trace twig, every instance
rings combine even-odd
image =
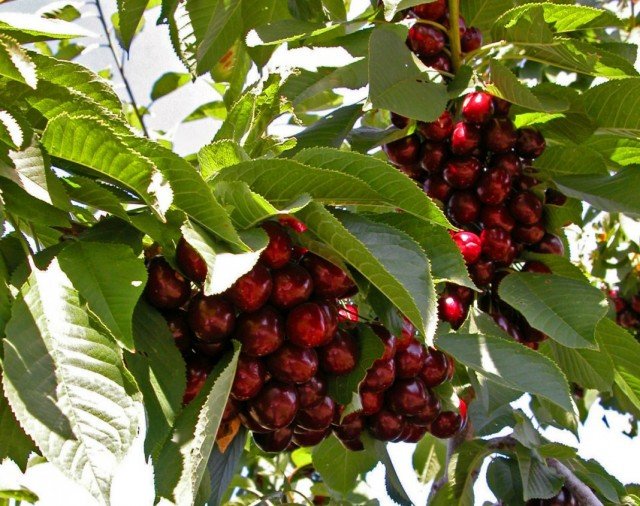
[[[451,50],[452,63],[455,71],[459,70],[461,63],[461,53],[462,55],[459,23],[460,11],[459,0],[448,0],[449,12],[449,39]]]
[[[555,470],[565,481],[565,486],[570,492],[580,506],[603,506],[603,504],[588,486],[583,482],[567,467],[559,461],[553,458],[547,458],[547,465]]]

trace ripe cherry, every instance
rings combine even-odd
[[[430,425],[430,431],[436,438],[444,439],[452,437],[459,432],[462,427],[463,420],[460,414],[450,411],[446,411],[440,413]]]
[[[229,398],[226,405],[222,415],[222,419],[221,420],[223,423],[228,422],[237,417],[239,412],[240,407],[240,403],[233,399],[234,398]]]
[[[420,163],[420,167],[425,171],[431,174],[434,174],[438,172],[447,156],[447,148],[441,143],[426,141],[423,147],[423,151]]]
[[[520,175],[522,171],[522,163],[519,157],[513,153],[500,153],[502,154],[497,154],[491,157],[489,166],[492,168],[501,168],[505,169],[509,172],[512,177],[516,177]]]
[[[384,345],[384,352],[381,358],[383,360],[390,360],[395,356],[397,347],[397,338],[393,335],[384,327],[380,325],[371,325],[371,329],[379,336],[382,341]]]
[[[480,48],[482,45],[483,40],[482,33],[479,28],[473,27],[468,27],[461,39],[461,45],[462,51],[466,53],[474,51]]]
[[[326,381],[320,376],[316,375],[305,383],[296,385],[300,409],[305,409],[315,405],[322,401],[326,395],[327,389]]]
[[[640,296],[636,295],[634,295],[631,299],[631,307],[636,313],[640,313]]]
[[[247,406],[251,415],[259,424],[268,429],[277,430],[290,424],[296,416],[299,407],[296,390],[294,386],[290,384],[282,383],[272,380],[266,384],[257,396],[249,400]]]
[[[511,175],[506,169],[500,168],[489,168],[480,178],[476,189],[478,197],[484,204],[493,205],[498,205],[505,201],[511,189]]]
[[[546,274],[551,274],[552,270],[545,264],[541,262],[537,261],[527,261],[523,267],[523,272],[539,273]]]
[[[409,118],[405,117],[394,112],[391,112],[390,115],[392,124],[397,128],[399,129],[403,129],[407,127],[408,126],[410,121]]]
[[[328,344],[318,349],[319,360],[322,370],[328,374],[339,375],[347,374],[356,368],[359,350],[356,340],[347,332],[339,329],[332,341]]]
[[[293,442],[300,447],[312,447],[317,445],[325,439],[330,433],[331,429],[329,428],[323,429],[325,430],[312,431],[304,429],[298,427],[294,430],[293,437]]]
[[[481,204],[475,195],[469,191],[457,191],[452,194],[448,201],[446,210],[448,217],[460,226],[467,225],[476,221],[479,217]]]
[[[419,373],[423,366],[426,350],[418,340],[412,336],[404,336],[397,340],[397,347],[394,360],[395,364],[396,378],[406,379],[415,377]]]
[[[259,393],[265,382],[267,377],[267,371],[263,363],[258,359],[242,354],[241,353],[237,366],[235,377],[231,391],[231,396],[238,401],[245,401],[255,396]]]
[[[351,451],[356,452],[365,450],[364,449],[364,445],[360,439],[347,440],[343,440],[341,439],[340,441],[344,447]]]
[[[513,231],[513,237],[515,240],[527,245],[532,245],[541,241],[545,234],[545,229],[541,222],[530,225],[518,225]]]
[[[365,421],[361,412],[354,412],[345,416],[339,424],[335,426],[333,430],[338,438],[342,440],[351,440],[360,438],[361,435],[364,428]]]
[[[463,122],[458,122],[455,126],[451,138],[450,144],[451,150],[454,155],[463,156],[470,155],[479,147],[481,140],[481,132],[478,126],[474,124]]]
[[[447,140],[453,132],[454,126],[453,117],[449,111],[445,110],[438,119],[429,123],[418,122],[418,131],[428,140],[436,142],[441,142]]]
[[[413,7],[412,11],[418,18],[436,21],[443,17],[447,10],[446,0],[435,0],[435,1],[428,3],[418,5]]]
[[[354,304],[342,304],[338,309],[338,318],[339,322],[344,323],[357,323],[359,320],[359,313],[358,306]]]
[[[499,227],[511,233],[516,224],[514,219],[504,205],[498,206],[484,206],[481,212],[480,221],[485,228]]]
[[[484,123],[492,117],[494,110],[493,100],[492,96],[484,92],[474,92],[468,94],[463,101],[462,110],[462,114],[466,121],[473,123]]]
[[[181,238],[178,243],[176,251],[176,260],[178,265],[181,270],[188,278],[197,283],[204,282],[207,272],[207,267],[206,263],[200,254],[182,237]]]
[[[539,184],[540,182],[539,180],[531,176],[527,175],[522,175],[519,177],[514,179],[514,188],[521,191],[527,191]]]
[[[391,163],[395,165],[404,166],[410,166],[419,163],[420,145],[420,141],[417,135],[411,135],[406,137],[396,140],[384,145],[382,148]]]
[[[557,190],[553,188],[548,188],[545,192],[545,202],[550,205],[563,206],[567,201],[567,196]]]
[[[494,115],[500,117],[507,117],[509,114],[511,106],[511,103],[505,100],[498,97],[494,97]]]
[[[190,283],[180,274],[173,269],[171,267],[163,257],[155,257],[150,262],[148,268],[148,278],[145,290],[145,296],[151,305],[159,309],[176,309],[186,303],[191,293]]]
[[[407,43],[410,49],[418,55],[423,56],[432,56],[441,52],[445,45],[445,38],[443,33],[438,29],[428,25],[420,23],[415,23],[410,29],[408,35]]]
[[[487,124],[484,138],[484,142],[487,149],[495,153],[507,153],[515,146],[517,138],[517,134],[512,121],[508,118],[494,118]]]
[[[272,272],[273,286],[271,293],[270,300],[273,305],[281,309],[288,309],[299,305],[308,300],[312,293],[313,289],[313,284],[311,276],[307,270],[296,264],[290,263],[280,269]]]
[[[182,310],[175,310],[173,311],[165,312],[163,315],[167,323],[176,345],[182,352],[189,348],[192,338],[190,329],[187,320],[187,313]]]
[[[476,180],[480,174],[482,168],[479,160],[473,157],[466,157],[464,158],[455,158],[448,161],[445,165],[443,172],[443,179],[452,187],[458,189],[465,189],[470,187]]]
[[[396,166],[396,170],[397,169],[408,177],[412,179],[417,180],[424,174],[420,166],[416,164],[415,165],[405,166]]]
[[[459,34],[461,38],[464,34],[466,30],[466,23],[465,19],[461,16],[458,17]],[[447,11],[442,21],[442,23],[449,31],[450,25],[450,21],[449,14]]]
[[[365,388],[361,388],[359,392],[362,408],[362,412],[364,416],[369,416],[378,412],[381,410],[384,404],[384,391],[378,392],[372,391]]]
[[[469,267],[469,273],[474,283],[479,287],[486,287],[491,281],[495,273],[495,267],[494,262],[488,259],[481,258],[477,263]]]
[[[308,408],[303,409],[299,411],[296,420],[299,427],[309,430],[323,430],[330,426],[334,418],[336,410],[335,403],[330,396],[325,396],[320,402]]]
[[[432,68],[438,71],[450,73],[452,72],[453,67],[451,59],[445,53],[441,53],[434,56],[428,57],[420,57],[420,59],[425,66]]]
[[[369,390],[380,392],[389,388],[394,382],[396,374],[396,369],[394,359],[387,360],[377,359],[368,371],[362,383],[363,387]]]
[[[299,305],[290,312],[287,318],[286,325],[286,330],[288,338],[295,344],[306,347],[314,347],[321,346],[328,343],[333,337],[333,333],[331,333],[332,323],[324,307],[317,303],[310,302]]]
[[[263,451],[269,453],[279,453],[285,451],[292,441],[293,431],[291,427],[283,427],[275,431],[263,433],[253,433],[254,443]]]
[[[415,424],[411,421],[407,420],[400,440],[404,442],[411,443],[417,443],[426,435],[428,431],[428,427],[423,426]]]
[[[273,283],[271,275],[268,268],[258,262],[250,272],[240,277],[228,291],[227,296],[240,311],[249,312],[253,312],[265,305],[272,291]]]
[[[454,234],[452,238],[460,250],[464,259],[467,264],[474,264],[480,257],[482,247],[480,238],[474,233],[465,231],[461,231]]]
[[[445,287],[445,292],[450,295],[460,300],[464,305],[470,305],[473,301],[475,296],[475,292],[469,288],[465,286],[456,285],[451,283],[447,283]]]
[[[273,353],[267,357],[266,362],[269,371],[275,379],[285,382],[305,383],[312,379],[318,370],[318,358],[315,350],[294,345],[286,341],[282,346]]]
[[[239,411],[238,415],[243,426],[255,433],[266,433],[271,431],[258,423],[249,412],[245,403],[245,405]]]
[[[224,352],[227,348],[229,343],[227,341],[219,342],[206,342],[196,338],[192,342],[193,348],[198,352],[209,357],[214,358],[219,358]]]
[[[500,228],[490,228],[482,231],[481,237],[483,250],[483,254],[490,259],[497,262],[504,262],[508,258],[512,242],[509,233]]]
[[[450,185],[439,175],[435,175],[427,178],[423,186],[423,190],[430,198],[438,200],[442,202],[446,201],[451,193],[452,189]]]
[[[546,147],[546,143],[544,137],[539,131],[532,128],[525,127],[518,130],[518,137],[516,145],[516,150],[519,155],[524,158],[537,158],[543,153]]]
[[[206,296],[199,294],[190,302],[188,313],[188,319],[189,325],[197,338],[204,342],[209,343],[211,342],[218,343],[222,342],[230,336],[234,329],[236,321],[235,311],[232,305],[226,300],[220,296]]]
[[[423,367],[419,374],[419,377],[428,388],[433,388],[439,386],[447,380],[449,358],[445,354],[434,348],[429,348],[428,353],[424,361]]]
[[[424,407],[416,414],[409,419],[412,423],[423,426],[427,426],[437,417],[441,410],[441,405],[437,396],[427,389],[426,392],[426,402]]]
[[[278,223],[273,221],[267,221],[262,224],[262,228],[266,231],[269,237],[269,241],[268,245],[261,255],[261,261],[267,266],[273,269],[277,269],[285,266],[290,261],[292,254],[292,244],[291,239],[284,227]]]
[[[534,194],[530,192],[523,192],[516,195],[511,201],[509,207],[511,213],[516,220],[526,225],[531,225],[539,221],[542,216],[543,206],[541,200]]]
[[[560,238],[554,235],[550,234],[545,234],[542,240],[534,246],[534,251],[540,253],[560,255],[564,255],[564,246]]]
[[[280,314],[273,308],[269,306],[265,306],[254,313],[248,313],[242,314],[239,318],[236,333],[236,337],[242,344],[242,350],[246,355],[257,357],[267,355],[277,350],[282,344],[284,340],[284,329],[282,320]]]
[[[402,433],[405,423],[404,417],[387,409],[383,409],[369,418],[369,429],[376,440],[384,441],[392,441],[398,438]]]
[[[320,297],[333,298],[341,298],[350,295],[354,295],[357,290],[354,283],[348,275],[343,269],[319,256],[309,252],[302,260],[302,264],[309,272],[313,280],[313,287],[315,294]]]
[[[438,314],[440,320],[448,322],[455,329],[459,328],[464,321],[467,315],[467,308],[461,301],[454,297],[446,294],[439,299],[438,306]]]
[[[397,413],[406,416],[413,416],[418,414],[425,408],[427,401],[427,392],[426,388],[420,379],[400,379],[388,390],[386,395],[388,406]]]
[[[186,389],[183,396],[183,405],[190,403],[197,395],[201,391],[212,368],[211,362],[195,356],[187,358],[186,367]]]
[[[631,329],[635,328],[640,325],[640,321],[636,315],[636,314],[630,311],[626,310],[619,313],[616,317],[616,322],[622,327],[627,329]]]

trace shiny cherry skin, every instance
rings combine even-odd
[[[392,387],[386,393],[387,405],[395,412],[404,416],[413,416],[418,414],[423,410],[427,403],[427,390],[422,381],[416,378],[412,379],[401,379],[396,381]]]
[[[519,177],[514,179],[514,188],[521,191],[527,191],[539,184],[540,182],[539,180],[531,176],[527,175],[522,175]]]
[[[453,296],[444,294],[438,301],[438,311],[439,319],[448,323],[455,329],[459,328],[466,318],[468,309],[462,301]]]
[[[534,246],[534,251],[540,253],[560,255],[564,255],[564,246],[560,238],[552,234],[545,234],[542,240]]]
[[[491,157],[489,166],[492,168],[502,168],[508,171],[512,177],[516,177],[522,174],[522,163],[519,157],[513,153],[500,153],[502,154],[497,154]]]
[[[523,267],[522,271],[525,272],[536,273],[547,274],[551,274],[552,270],[545,264],[541,262],[537,261],[527,261]]]
[[[180,269],[188,278],[197,283],[201,283],[206,279],[207,269],[206,263],[200,254],[181,236],[176,249],[176,260]]]
[[[324,345],[329,343],[333,337],[331,330],[331,323],[324,308],[319,304],[314,302],[310,302],[299,305],[290,312],[287,318],[286,325],[287,336],[294,344],[305,347],[315,347]]]
[[[447,156],[447,150],[444,144],[430,141],[426,141],[423,146],[423,150],[420,163],[421,169],[431,174],[437,173],[441,168]]]
[[[189,404],[198,394],[202,389],[212,368],[211,363],[207,360],[195,356],[187,358],[186,367],[186,388],[183,397],[183,405]]]
[[[247,313],[243,314],[239,317],[235,336],[242,344],[242,352],[250,356],[258,357],[267,355],[277,350],[282,344],[284,340],[284,327],[280,313],[270,306],[266,306],[253,313]]]
[[[466,23],[465,19],[461,16],[458,17],[459,34],[461,38],[464,34],[466,30]],[[443,26],[445,26],[449,31],[450,25],[450,21],[449,14],[447,11],[442,21]]]
[[[546,147],[546,143],[543,135],[536,129],[526,127],[518,130],[518,136],[516,146],[516,150],[519,155],[524,158],[531,158],[533,159],[539,157],[544,151]]]
[[[461,226],[467,225],[477,221],[480,213],[481,204],[477,197],[471,192],[466,190],[454,192],[449,199],[446,209],[446,212],[449,218],[457,224]]]
[[[463,156],[470,155],[479,147],[482,136],[480,129],[477,125],[465,122],[458,122],[455,126],[450,141],[450,147],[451,151],[454,155]]]
[[[229,398],[226,405],[222,415],[222,422],[224,423],[230,421],[238,416],[240,407],[240,403],[232,398]]]
[[[423,175],[422,169],[421,169],[420,165],[411,165],[409,166],[396,166],[396,170],[397,169],[408,177],[412,179],[417,180]]]
[[[302,428],[309,430],[323,430],[329,427],[333,421],[336,410],[335,402],[329,396],[325,396],[320,402],[308,408],[303,409],[299,411],[296,420],[297,425]]]
[[[238,401],[245,401],[256,396],[262,388],[267,378],[267,372],[266,368],[262,362],[255,358],[241,353],[237,366],[234,380],[231,391],[231,396]]]
[[[229,341],[217,342],[209,342],[201,341],[200,339],[194,338],[192,342],[193,348],[198,352],[209,357],[214,358],[219,358],[224,352],[228,347]]]
[[[325,320],[327,327],[327,341],[323,344],[328,344],[335,335],[337,331],[339,318],[338,307],[335,302],[335,299],[318,299],[316,302],[322,310],[325,316]]]
[[[489,259],[482,258],[475,264],[470,266],[469,271],[471,277],[477,287],[486,287],[490,283],[494,276],[495,272],[495,263]]]
[[[469,288],[464,286],[456,285],[452,283],[447,283],[445,287],[445,293],[446,293],[456,298],[466,305],[470,305],[473,301],[475,296],[475,292]]]
[[[500,205],[498,206],[484,206],[481,211],[480,220],[482,224],[485,228],[491,228],[495,227],[500,228],[510,233],[514,229],[516,222],[504,205]]]
[[[527,245],[533,245],[541,241],[546,232],[542,223],[538,222],[531,225],[518,225],[513,231],[513,238],[517,241]]]
[[[383,441],[392,441],[398,438],[402,433],[405,423],[404,417],[387,409],[383,409],[369,418],[369,429],[374,438]]]
[[[446,411],[440,413],[430,425],[430,431],[436,438],[445,439],[452,437],[459,432],[463,424],[463,420],[460,414],[450,411]]]
[[[285,451],[292,441],[293,433],[293,429],[290,427],[284,427],[272,432],[262,433],[253,433],[254,443],[263,451],[269,453],[279,453]]]
[[[272,278],[269,269],[260,263],[257,263],[252,270],[238,279],[226,294],[229,299],[240,311],[247,312],[253,312],[264,306],[272,292],[273,284]]]
[[[486,148],[494,153],[506,153],[513,149],[516,144],[517,139],[517,135],[515,127],[512,121],[508,118],[494,118],[485,126],[484,143]]]
[[[436,21],[442,18],[447,11],[447,7],[446,0],[436,0],[433,2],[418,5],[413,7],[412,10],[413,14],[419,18],[429,20]]]
[[[321,442],[330,434],[331,430],[329,427],[323,430],[316,431],[312,431],[300,428],[295,428],[293,436],[293,442],[300,447],[312,447],[317,445]]]
[[[426,24],[416,23],[410,29],[408,35],[407,44],[412,51],[421,56],[432,56],[441,52],[445,45],[445,37],[443,33],[436,28]]]
[[[435,142],[442,142],[448,139],[453,132],[454,126],[453,117],[449,111],[445,110],[437,120],[428,123],[418,122],[418,130],[425,139]]]
[[[428,431],[428,427],[418,425],[407,420],[405,427],[401,436],[401,441],[408,443],[417,443],[426,435]]]
[[[412,135],[396,140],[384,145],[382,148],[391,163],[400,166],[409,166],[417,164],[419,161],[420,149],[420,141],[417,135]]]
[[[441,53],[434,56],[428,57],[420,57],[420,59],[424,64],[426,66],[434,69],[438,71],[450,73],[452,72],[453,66],[452,62],[449,56],[448,57],[445,53]]]
[[[403,129],[407,127],[408,126],[410,121],[409,118],[405,117],[394,112],[391,112],[390,115],[391,121],[394,126],[399,129]]]
[[[212,342],[217,343],[225,341],[231,334],[235,328],[236,320],[235,310],[231,303],[220,296],[206,296],[200,294],[193,298],[189,306],[188,315],[189,326],[197,338],[202,341],[208,343]]]
[[[341,439],[340,441],[343,446],[347,449],[353,452],[363,451],[364,449],[364,445],[360,439],[347,440],[343,440]]]
[[[395,356],[397,348],[397,338],[393,335],[384,327],[380,325],[371,325],[371,329],[375,332],[384,344],[384,352],[380,360],[390,360]]]
[[[558,206],[563,206],[567,201],[567,196],[562,193],[554,188],[548,188],[545,192],[545,202],[548,204]]]
[[[247,405],[251,416],[262,426],[271,430],[276,430],[285,427],[291,423],[297,415],[299,406],[296,389],[293,385],[272,380],[263,386],[263,388],[257,396],[248,401]]]
[[[188,324],[186,311],[181,310],[176,310],[163,313],[163,314],[176,345],[182,352],[188,349],[191,343],[192,339],[191,331]]]
[[[379,392],[381,392],[389,388],[394,382],[396,375],[396,369],[394,359],[387,360],[377,359],[369,369],[361,385],[368,390]]]
[[[397,342],[397,350],[394,358],[395,364],[396,378],[403,379],[407,379],[414,378],[420,371],[423,365],[426,351],[420,342],[414,336],[402,336]]]
[[[339,424],[335,425],[333,429],[337,437],[342,440],[350,440],[359,438],[364,430],[365,424],[365,420],[362,412],[357,411],[347,415],[341,420]]]
[[[509,251],[512,244],[512,241],[509,233],[500,228],[490,228],[482,231],[481,237],[483,250],[483,254],[490,259],[497,262],[504,262],[509,255]]]
[[[419,425],[428,427],[431,422],[438,416],[441,410],[441,405],[437,396],[427,388],[426,393],[426,402],[424,407],[416,414],[409,419],[413,423]]]
[[[461,39],[461,48],[464,53],[468,53],[474,51],[478,49],[482,46],[483,38],[481,30],[475,27],[468,27]]]
[[[277,269],[284,267],[291,259],[292,253],[292,241],[286,229],[278,223],[273,221],[268,221],[261,224],[262,228],[266,231],[269,237],[269,242],[266,248],[261,255],[261,260],[268,268]]]
[[[328,344],[318,349],[320,366],[325,373],[337,376],[347,374],[354,370],[357,364],[359,349],[356,340],[347,332],[339,329],[332,341]]]
[[[512,180],[511,176],[507,170],[500,168],[490,168],[480,177],[476,189],[479,200],[485,204],[490,205],[498,205],[504,202],[508,196],[511,189],[511,184]]]
[[[290,263],[280,269],[272,272],[273,288],[271,292],[270,301],[275,307],[282,309],[289,309],[305,302],[310,298],[313,290],[313,282],[311,276],[307,270],[296,264]]]
[[[430,347],[426,356],[422,370],[420,372],[419,376],[427,388],[433,388],[439,386],[447,380],[449,361],[448,357],[440,351]]]
[[[187,302],[191,293],[191,289],[189,281],[171,267],[163,257],[155,257],[150,262],[148,266],[148,278],[145,290],[145,297],[150,304],[159,309],[177,309]]]
[[[511,103],[505,100],[498,97],[494,97],[494,115],[498,117],[505,117],[509,116],[510,109],[511,107]]]
[[[540,199],[534,194],[530,192],[522,192],[514,196],[509,205],[510,212],[517,221],[525,225],[531,225],[541,220],[543,209],[543,205]]]
[[[309,348],[305,348],[286,342],[282,346],[273,353],[267,357],[266,362],[268,370],[275,379],[285,382],[289,381],[300,384],[310,381],[314,376],[318,370],[318,358],[315,350]]]
[[[356,289],[355,285],[349,276],[343,269],[319,256],[309,252],[302,260],[302,265],[307,269],[313,280],[313,286],[314,292],[318,297],[335,298],[341,298],[355,293]]]
[[[430,198],[444,202],[447,200],[452,191],[451,186],[439,175],[435,175],[426,179],[423,186],[423,190]]]
[[[453,241],[455,242],[461,253],[466,263],[470,265],[478,261],[482,248],[480,237],[471,232],[463,231],[455,233],[452,237]]]
[[[446,163],[443,172],[443,179],[452,187],[458,189],[465,189],[470,187],[477,179],[480,174],[482,167],[480,161],[474,157],[466,157],[462,158],[453,158]]]
[[[492,117],[494,110],[493,100],[492,96],[485,92],[474,92],[468,94],[463,101],[462,110],[462,114],[465,120],[472,123],[485,123]]]
[[[366,389],[367,388],[360,388],[359,393],[362,407],[362,411],[363,415],[368,416],[372,415],[380,411],[384,404],[384,391],[378,392]]]
[[[323,377],[316,375],[305,383],[296,385],[299,403],[301,409],[310,407],[318,403],[326,396],[327,390],[327,385],[326,381]]]
[[[357,323],[359,320],[359,310],[357,305],[353,304],[342,304],[338,309],[338,318],[339,322],[344,323]]]

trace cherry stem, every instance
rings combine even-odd
[[[462,57],[462,53],[459,26],[460,9],[459,0],[448,0],[449,12],[449,38],[451,50],[451,57],[454,70],[458,71],[461,65]]]

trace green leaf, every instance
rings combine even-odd
[[[523,392],[527,392],[539,395],[548,399],[562,408],[569,411],[573,410],[568,384],[563,374],[551,360],[515,342],[490,335],[456,333],[439,336],[436,341],[439,348],[451,355],[458,361],[500,385]],[[515,368],[512,364],[519,364]]]
[[[499,295],[506,303],[518,309],[533,327],[543,332],[562,345],[572,348],[596,348],[595,340],[596,326],[607,312],[606,301],[601,291],[585,282],[581,282],[571,279],[554,275],[525,273],[514,273],[506,277],[500,284]]]
[[[82,28],[79,25],[55,19],[48,19],[42,18],[36,15],[13,12],[4,12],[0,14],[0,32],[9,35],[21,44],[38,41],[70,39],[78,37],[96,37],[93,33]]]
[[[213,176],[217,172],[221,169],[227,167],[249,160],[248,156],[242,147],[236,143],[230,140],[221,140],[205,146],[198,152],[198,160],[202,176],[206,180]]]
[[[563,146],[555,145],[557,146],[549,146],[542,155],[534,161],[534,167],[539,170],[544,174],[548,174],[552,177],[582,174],[588,174],[590,178],[594,175],[608,175],[604,157],[597,151],[583,145],[573,146],[575,145]]]
[[[162,97],[167,95],[179,88],[187,84],[191,81],[191,75],[187,73],[173,72],[167,72],[157,79],[153,85],[150,95],[153,101],[157,100]]]
[[[556,343],[551,342],[543,348],[545,353],[557,363],[567,377],[568,380],[579,385],[584,388],[595,389],[604,392],[610,391],[614,380],[614,365],[609,356],[601,351],[567,348]],[[601,329],[601,322],[596,329]]]
[[[473,26],[478,28],[482,31],[485,38],[489,37],[491,32],[491,28],[497,19],[505,12],[514,7],[516,1],[512,0],[461,0],[460,5],[461,12],[467,23],[467,26]]]
[[[298,152],[303,149],[318,146],[324,146],[336,148],[340,148],[358,119],[362,116],[362,106],[359,104],[352,105],[339,108],[323,117],[301,132],[293,136],[297,140],[295,148],[287,152],[287,156]]]
[[[640,116],[637,112],[640,105],[640,78],[630,78],[618,80],[609,81],[589,89],[584,94],[584,101],[586,112],[603,132],[636,139],[640,134]]]
[[[5,110],[0,109],[0,141],[12,149],[21,149],[29,142],[31,135],[28,123],[24,122],[18,114]]]
[[[378,458],[385,468],[385,488],[390,498],[396,503],[402,506],[412,506],[413,502],[408,495],[400,479],[387,449],[387,443],[380,441],[375,441],[375,447]]]
[[[12,38],[4,35],[0,35],[0,75],[25,84],[34,89],[36,88],[38,80],[35,64],[24,49]]]
[[[526,501],[531,499],[538,498],[548,499],[555,496],[559,492],[563,482],[553,471],[527,448],[521,445],[516,445],[516,451],[524,493],[524,498]]]
[[[458,500],[454,504],[469,505],[474,504],[474,494],[473,487],[484,458],[492,451],[487,446],[486,442],[479,440],[472,440],[462,443],[452,457],[449,466],[450,472],[453,468],[453,497]],[[447,504],[453,504],[452,501]]]
[[[502,457],[498,457],[491,460],[487,469],[486,479],[489,487],[494,495],[505,504],[519,505],[523,504],[523,493],[522,482],[520,477],[517,463],[515,460]]]
[[[183,123],[186,123],[203,119],[209,118],[217,120],[225,120],[227,116],[227,110],[224,102],[218,100],[202,104],[195,109],[187,116],[183,119]]]
[[[132,323],[134,309],[144,289],[146,283],[147,273],[143,263],[127,245],[99,243],[76,241],[65,248],[58,256],[61,268],[69,278],[80,295],[87,301],[90,308],[118,341],[122,346],[131,351],[135,348]]]
[[[430,434],[426,434],[417,445],[414,452],[412,460],[414,469],[421,484],[426,484],[440,475],[444,469],[447,449],[445,443],[441,440],[436,438]]]
[[[47,203],[30,195],[15,183],[7,179],[0,177],[0,190],[5,209],[26,221],[52,227],[65,227],[69,226],[69,218],[67,213],[54,207]]]
[[[383,0],[384,8],[384,13],[386,21],[391,21],[395,16],[399,12],[403,10],[420,4],[433,2],[435,0],[427,0],[426,2],[422,0]]]
[[[20,466],[20,468],[25,469],[30,453],[36,451],[36,447],[30,437],[24,431],[16,419],[14,414],[5,397],[4,391],[0,382],[0,463],[6,459],[10,459]]]
[[[107,185],[103,185],[92,179],[80,176],[73,176],[62,180],[65,185],[65,189],[68,194],[74,201],[79,202],[100,210],[105,211],[128,222],[129,217],[117,195],[112,192]]]
[[[124,457],[137,434],[141,406],[130,396],[133,391],[116,344],[90,327],[89,318],[71,284],[54,260],[46,272],[34,270],[14,306],[12,317],[6,329],[7,338],[4,342],[4,368],[3,385],[12,409],[26,432],[33,438],[45,457],[71,478],[85,486],[99,501],[108,502],[113,472]]]
[[[207,466],[211,479],[211,492],[208,504],[215,506],[221,505],[227,494],[228,489],[234,476],[240,471],[241,460],[244,450],[245,444],[247,437],[245,429],[241,427],[239,432],[235,436],[229,447],[228,446],[223,454],[216,445],[213,450],[208,462]]]
[[[625,166],[629,165],[640,164],[640,141],[637,139],[624,138],[613,135],[595,135],[584,142],[580,146],[591,149],[597,152],[606,159],[610,160],[616,165]]]
[[[558,276],[561,276],[584,282],[587,278],[582,270],[565,257],[557,255],[553,255],[529,252],[526,252],[523,257],[528,260],[534,260],[543,263],[552,270],[552,273]]]
[[[119,17],[119,27],[120,39],[125,50],[129,50],[132,41],[137,32],[140,23],[143,22],[143,15],[149,0],[118,0],[117,5]]]
[[[442,84],[429,82],[426,74],[421,71],[405,43],[406,29],[402,32],[388,27],[374,29],[370,39],[369,74],[370,89],[369,98],[374,107],[387,109],[406,117],[428,122],[437,119],[442,113],[446,107],[448,99],[447,88]]]

